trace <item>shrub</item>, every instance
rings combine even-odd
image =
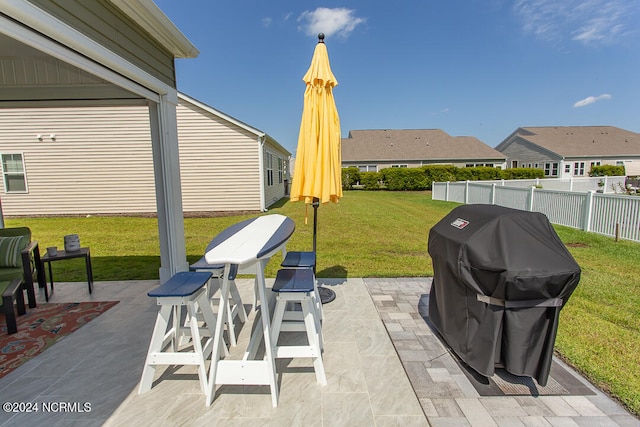
[[[527,179],[544,178],[544,170],[535,168],[510,168],[502,171],[502,179]]]
[[[602,165],[598,166],[592,166],[588,176],[594,177],[603,176],[625,176],[625,170],[624,166],[608,165]]]
[[[482,167],[464,168],[466,169],[470,169],[472,174],[473,174],[474,180],[497,180],[502,179],[503,175],[503,171],[501,169],[493,167],[488,167],[484,166]]]
[[[342,186],[343,190],[347,190],[352,189],[355,184],[360,180],[360,170],[356,167],[348,167],[346,168],[342,168]]]
[[[397,191],[414,191],[427,190],[429,187],[426,176],[422,168],[385,168],[380,171],[380,175],[388,190]]]
[[[458,168],[452,165],[426,165],[421,168],[424,172],[427,181],[428,189],[432,189],[432,182],[440,182],[455,181]]]
[[[360,172],[360,182],[363,186],[365,190],[376,190],[380,189],[380,174],[377,172]]]
[[[478,167],[460,168],[450,165],[427,165],[417,168],[386,168],[377,173],[373,172],[358,172],[360,183],[368,190],[381,189],[381,182],[386,189],[394,191],[416,191],[431,190],[433,182],[490,180],[507,179],[525,179],[544,178],[544,170],[534,168],[515,168],[503,170],[492,167]],[[345,179],[343,174],[343,182]]]

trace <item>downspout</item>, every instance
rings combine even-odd
[[[263,134],[258,136],[259,150],[259,172],[260,194],[260,212],[267,212],[265,199],[266,198],[265,191],[265,179],[264,158],[264,148],[266,140],[266,136],[267,135]]]

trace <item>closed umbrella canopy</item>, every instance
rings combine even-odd
[[[321,34],[312,59],[311,65],[303,78],[306,84],[303,111],[300,128],[290,200],[295,201],[303,200],[308,204],[317,199],[322,203],[337,202],[342,195],[341,170],[341,135],[339,118],[333,95],[333,89],[338,83],[331,70],[327,49],[323,41],[324,36]]]

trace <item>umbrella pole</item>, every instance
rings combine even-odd
[[[332,301],[336,298],[336,293],[331,289],[322,286],[318,286],[318,292],[320,296],[321,303],[324,304],[328,303]],[[317,212],[319,204],[319,199],[314,197],[312,204],[314,211],[313,237],[313,252],[317,255],[316,248],[317,250]],[[314,277],[316,272],[316,264],[313,267]]]
[[[317,247],[317,213],[319,204],[319,200],[318,198],[314,198],[312,204],[314,211],[313,235],[313,251],[315,254]]]

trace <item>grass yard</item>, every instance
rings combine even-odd
[[[573,295],[562,311],[556,348],[567,361],[578,368],[597,385],[618,398],[635,414],[640,414],[640,287],[637,279],[640,244],[626,241],[615,242],[612,238],[558,226],[556,230],[583,270],[581,281]],[[431,276],[433,272],[427,250],[428,230],[458,204],[431,200],[428,192],[380,192],[348,191],[340,203],[323,205],[318,209],[318,277],[386,277]],[[157,279],[160,265],[156,218],[98,217],[66,218],[18,218],[5,220],[6,227],[28,226],[39,243],[43,254],[47,246],[63,247],[63,235],[79,234],[82,246],[90,246],[95,280],[118,280]],[[190,263],[199,259],[211,238],[228,226],[255,215],[185,219],[186,252]],[[290,216],[296,222],[296,230],[288,246],[289,250],[310,250],[312,245],[313,208],[308,209],[308,224],[304,224],[305,204],[284,202],[269,212]],[[85,281],[83,259],[53,263],[56,281]],[[278,255],[267,265],[267,277],[274,277],[280,261]]]

